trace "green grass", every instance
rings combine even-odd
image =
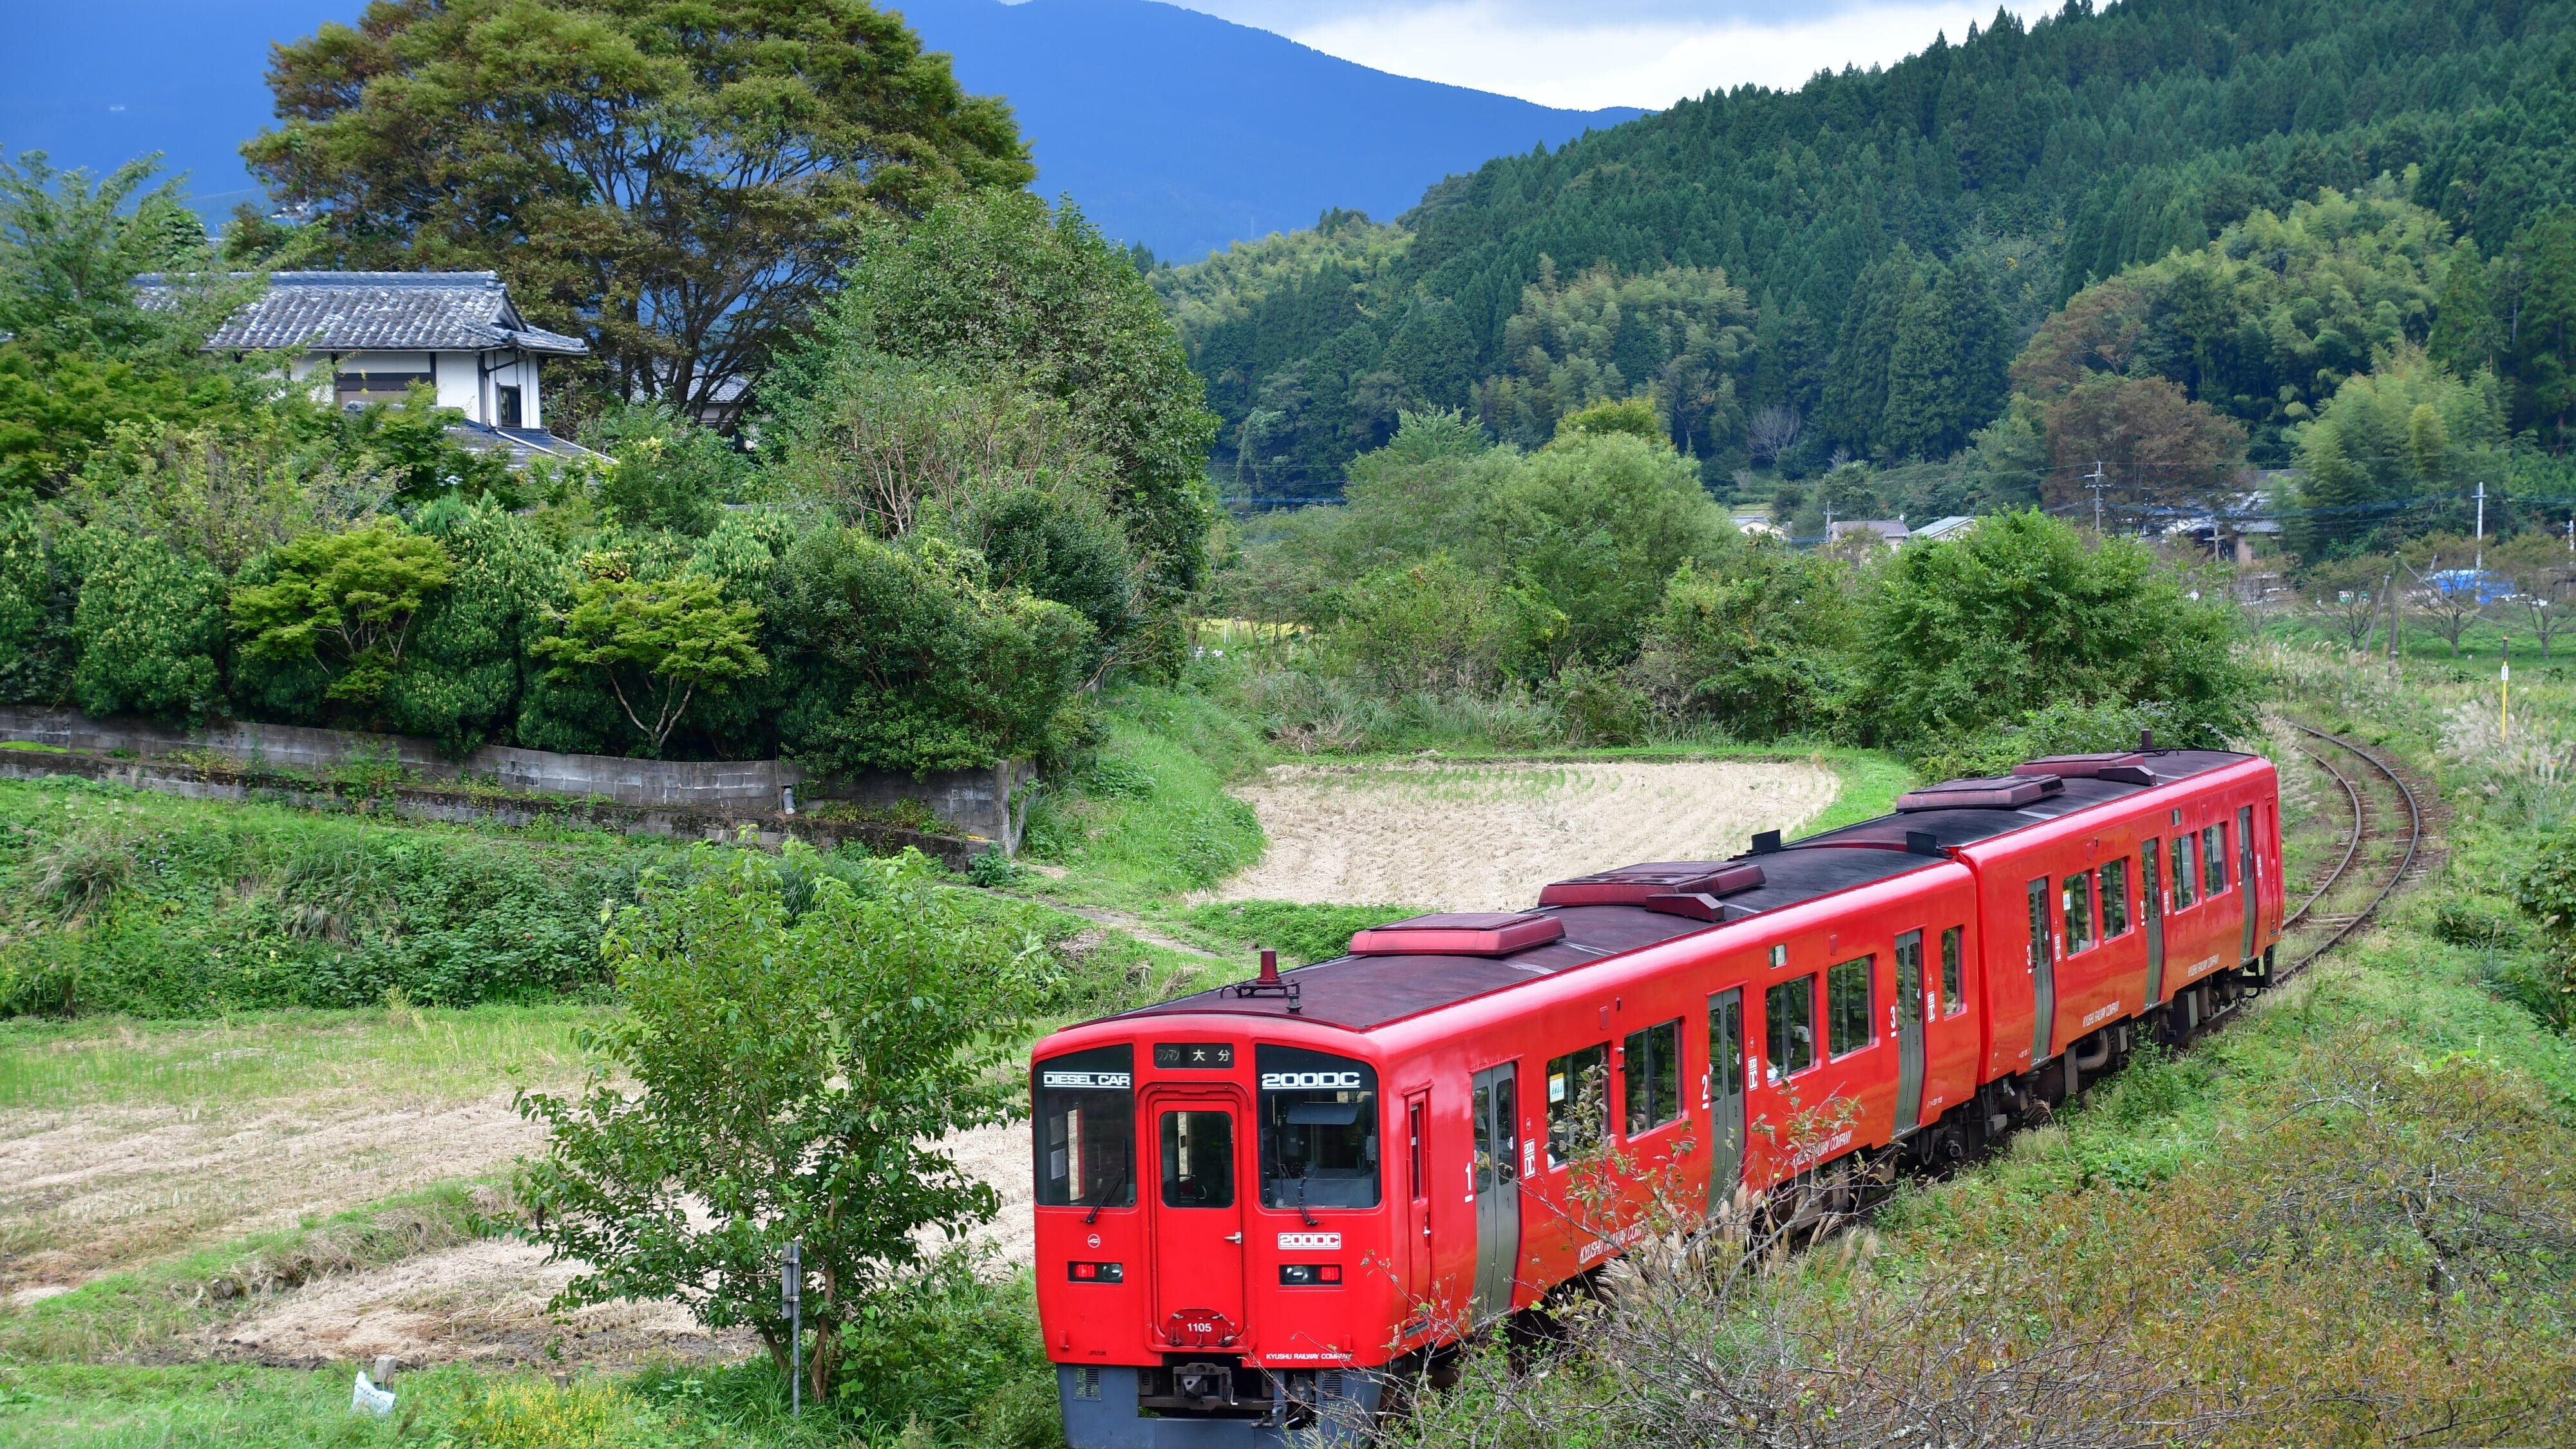
[[[1354,932],[1367,927],[1426,912],[1424,907],[1398,905],[1315,905],[1278,901],[1257,900],[1210,903],[1188,909],[1184,918],[1203,931],[1241,946],[1279,949],[1286,964],[1299,965],[1343,955]]]
[[[1813,834],[1889,814],[1894,808],[1895,800],[1915,783],[1914,771],[1901,760],[1883,752],[1845,748],[1818,751],[1816,757],[1835,771],[1841,786],[1833,802],[1815,819],[1802,828],[1801,834]]]
[[[358,1085],[396,1097],[476,1098],[519,1081],[561,1080],[581,1069],[576,1033],[606,1016],[606,1007],[561,1003],[457,1009],[294,1010],[232,1015],[194,1023],[143,1022],[117,1017],[0,1021],[0,1108],[62,1108],[252,1100]]]
[[[1112,700],[1110,736],[1094,765],[1067,791],[1042,797],[1030,820],[1026,844],[1032,858],[1064,866],[1072,873],[1048,886],[1049,893],[1080,902],[1151,911],[1179,894],[1212,886],[1258,859],[1266,842],[1252,808],[1227,793],[1224,785],[1257,769],[1267,750],[1247,727],[1196,692],[1135,687]]]

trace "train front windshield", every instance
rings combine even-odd
[[[1278,1209],[1375,1207],[1379,1200],[1379,1132],[1376,1073],[1363,1062],[1298,1048],[1265,1045],[1257,1047],[1259,1139],[1264,1206]]]
[[[1043,1206],[1126,1207],[1135,1205],[1133,1047],[1118,1046],[1073,1053],[1037,1064],[1035,1098],[1037,1202]]]

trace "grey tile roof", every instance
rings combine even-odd
[[[270,274],[264,294],[238,311],[205,344],[209,351],[252,351],[285,349],[483,351],[513,348],[542,354],[583,355],[588,349],[582,340],[531,328],[518,313],[496,273],[282,272]],[[159,276],[138,278],[148,301],[165,288]]]
[[[451,425],[447,430],[450,439],[467,450],[479,453],[506,451],[510,454],[510,466],[523,473],[533,459],[541,456],[568,459],[588,458],[612,463],[614,459],[542,429],[519,428],[507,429],[467,421]]]

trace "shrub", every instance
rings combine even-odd
[[[1663,716],[1680,724],[1713,726],[1738,739],[1759,741],[1828,730],[1845,701],[1844,652],[1854,640],[1846,571],[1830,561],[1767,543],[1744,546],[1703,564],[1686,563],[1672,577],[1646,629],[1641,652],[1631,674]]]
[[[79,657],[71,676],[72,695],[82,711],[96,717],[130,712],[195,724],[217,711],[222,700],[218,655],[224,642],[223,581],[215,571],[155,538],[95,527],[84,532],[80,544],[82,580],[72,625]]]
[[[530,1238],[588,1266],[557,1297],[559,1307],[633,1298],[674,1298],[712,1328],[753,1327],[783,1371],[793,1372],[776,1281],[782,1248],[803,1242],[811,1357],[802,1367],[817,1402],[828,1398],[852,1331],[923,1256],[913,1234],[930,1225],[953,1231],[993,1217],[999,1197],[939,1149],[949,1132],[1004,1120],[1023,1088],[1006,1066],[1036,988],[1035,942],[1017,947],[969,919],[918,854],[867,866],[878,878],[868,894],[830,877],[812,880],[810,908],[793,915],[778,863],[751,851],[720,862],[703,848],[690,879],[647,877],[639,903],[618,913],[602,945],[627,1011],[592,1041],[604,1062],[580,1097],[524,1096],[521,1110],[551,1131],[547,1154],[524,1170],[521,1198],[539,1209]],[[791,843],[790,862],[811,857]]]
[[[1564,615],[1528,591],[1509,587],[1459,566],[1443,555],[1376,570],[1335,593],[1330,605],[1334,617],[1319,647],[1328,667],[1384,694],[1443,689],[1491,690],[1509,678],[1536,670],[1565,625]]]
[[[2070,526],[2036,511],[1988,517],[1966,540],[1905,548],[1873,575],[1865,595],[1855,706],[1866,739],[1919,754],[1991,726],[2016,724],[2048,706],[2161,706],[2170,745],[2215,744],[2250,728],[2256,681],[2232,656],[2234,621],[2220,597],[2193,599],[2142,543],[2118,538],[2089,543]]]

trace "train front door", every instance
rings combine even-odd
[[[2055,1015],[2053,917],[2050,902],[2050,879],[2044,876],[2028,882],[2029,964],[2034,998],[2034,1022],[2030,1064],[2034,1069],[2053,1054],[2053,1031]]]
[[[1899,1045],[1899,1083],[1893,1130],[1900,1137],[1914,1130],[1919,1124],[1926,1061],[1923,1025],[1923,932],[1915,929],[1900,936],[1895,944],[1896,998],[1891,1005],[1891,1027]]]
[[[1746,1092],[1742,992],[1739,987],[1709,998],[1709,1071],[1706,1097],[1712,1124],[1711,1172],[1706,1209],[1712,1216],[1730,1204],[1740,1183],[1746,1128]]]
[[[1471,1186],[1476,1218],[1476,1265],[1472,1319],[1479,1325],[1511,1311],[1520,1246],[1517,1062],[1477,1071],[1473,1079],[1471,1101],[1474,1141]]]
[[[2144,917],[2145,943],[2147,958],[2146,1003],[2151,1006],[2162,1003],[2165,960],[2164,913],[2165,886],[2161,866],[2159,840],[2151,839],[2144,843],[2141,856],[2143,895],[2141,907]]]
[[[2240,963],[2254,960],[2258,923],[2258,904],[2255,883],[2256,854],[2253,837],[2253,809],[2249,806],[2238,809],[2236,823],[2239,863],[2236,883],[2242,908],[2242,937]]]
[[[1185,1349],[1223,1349],[1241,1342],[1245,1321],[1245,1207],[1240,1190],[1243,1110],[1237,1094],[1200,1089],[1154,1094],[1147,1099],[1157,1186],[1152,1195],[1153,1289],[1157,1330],[1168,1347]]]

